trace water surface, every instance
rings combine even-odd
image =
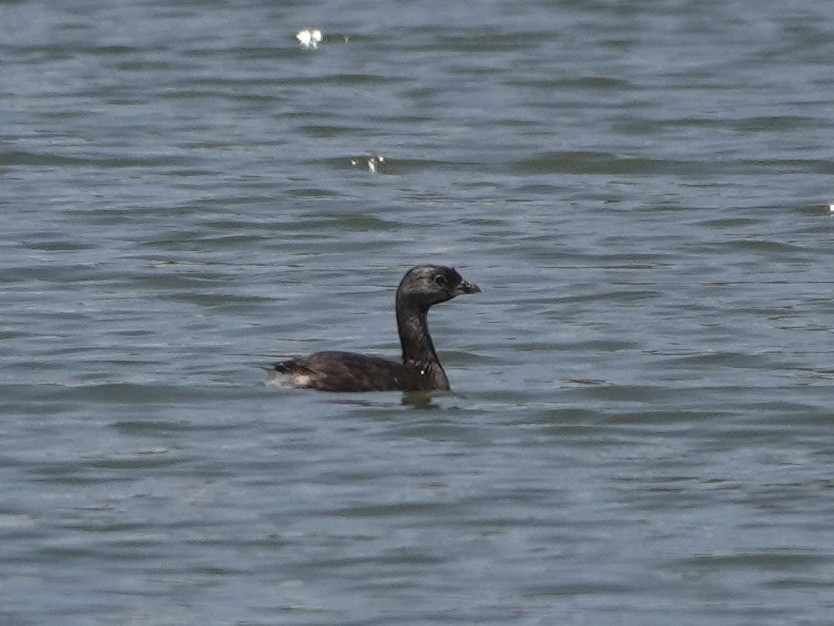
[[[387,7],[371,2],[86,2],[64,7],[42,2],[0,3],[3,134],[0,143],[0,277],[4,305],[0,318],[0,624],[34,624],[828,624],[834,607],[834,486],[831,241],[834,15],[828,2],[481,2],[467,6],[425,1]],[[336,395],[266,387],[258,366],[278,357],[335,348],[398,356],[392,292],[406,268],[421,262],[452,264],[484,291],[433,309],[431,326],[454,391],[424,400],[393,393]],[[330,35],[316,50],[302,50],[293,34],[313,26]]]

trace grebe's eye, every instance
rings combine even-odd
[[[444,289],[448,289],[448,282],[446,276],[442,274],[435,275],[435,283],[440,287]]]

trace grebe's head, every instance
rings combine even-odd
[[[464,280],[454,268],[435,265],[420,265],[410,269],[403,278],[397,290],[397,302],[411,302],[424,309],[428,309],[432,305],[447,301],[459,295],[479,293],[481,289],[475,284]]]

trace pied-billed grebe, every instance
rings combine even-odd
[[[427,315],[430,307],[463,294],[480,293],[480,287],[464,280],[454,268],[432,265],[420,265],[409,270],[402,279],[396,293],[396,316],[402,351],[402,364],[377,357],[347,352],[327,351],[276,363],[268,370],[269,380],[283,380],[295,387],[340,392],[356,392],[393,390],[412,391],[449,390],[449,382],[436,353],[427,325]]]

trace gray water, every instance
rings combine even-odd
[[[68,3],[6,0],[0,4],[0,294],[0,625],[408,624],[769,625],[834,623],[834,450],[832,257],[834,182],[834,5],[829,0],[434,2],[183,2],[91,0]],[[484,292],[436,307],[430,323],[454,392],[423,399],[392,393],[337,395],[265,386],[259,364],[321,349],[346,349],[398,357],[392,293],[404,270],[421,261],[453,264]],[[302,27],[320,27],[327,37],[317,49],[302,50],[294,35]]]

